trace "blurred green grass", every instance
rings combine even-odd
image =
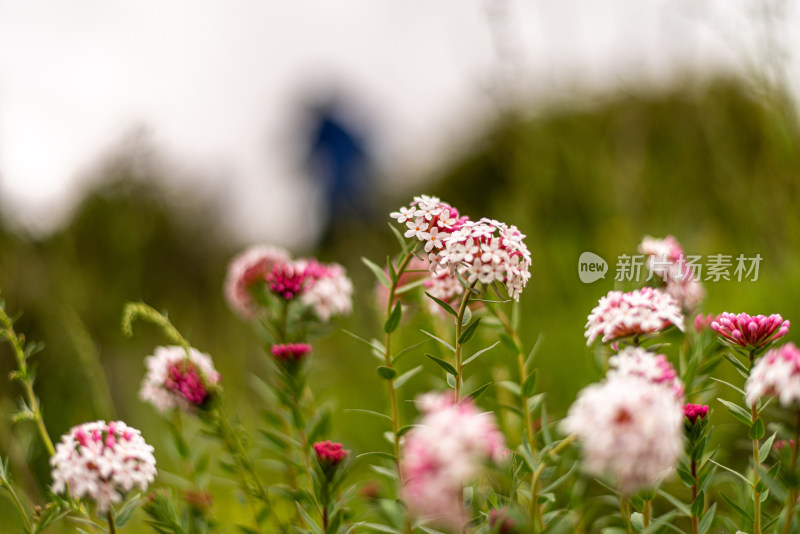
[[[558,416],[564,413],[580,388],[598,378],[583,336],[586,317],[601,295],[614,288],[613,271],[617,256],[634,253],[642,235],[676,235],[689,253],[763,256],[759,281],[708,283],[704,312],[780,313],[789,320],[800,317],[800,219],[797,214],[800,161],[800,138],[795,110],[782,93],[755,94],[751,88],[731,79],[651,94],[620,95],[578,107],[557,106],[532,118],[503,115],[430,180],[427,190],[406,191],[375,201],[387,216],[366,229],[337,228],[317,251],[298,251],[345,264],[356,285],[356,312],[340,324],[364,337],[379,336],[381,320],[374,310],[374,280],[358,259],[363,255],[378,261],[397,250],[387,227],[388,213],[420,193],[434,193],[472,217],[486,216],[519,226],[534,257],[533,277],[522,297],[522,340],[529,349],[541,333],[539,390],[547,393],[548,405]],[[40,356],[37,389],[53,439],[75,424],[102,417],[118,417],[139,428],[156,448],[160,468],[178,472],[164,422],[136,398],[145,356],[164,341],[152,327],[138,323],[134,339],[123,338],[119,326],[124,302],[142,300],[164,311],[195,346],[211,354],[223,375],[230,409],[249,426],[256,424],[255,395],[248,387],[250,373],[264,373],[257,337],[226,308],[221,289],[227,262],[237,250],[200,205],[179,218],[161,190],[157,166],[145,171],[121,154],[96,170],[106,180],[83,203],[69,226],[42,240],[29,240],[14,233],[8,225],[0,229],[0,286],[10,311],[24,311],[17,328],[48,346]],[[338,331],[316,344],[311,382],[320,399],[331,402],[335,410],[333,436],[358,453],[384,446],[372,421],[345,408],[385,409],[383,385],[375,373],[375,362],[358,342]],[[44,487],[50,479],[44,454],[24,427],[13,430],[28,443],[17,455],[33,466],[31,477]],[[577,257],[584,251],[592,251],[609,260],[609,276],[592,284],[582,284],[577,275]],[[422,353],[437,349],[431,344],[407,357],[403,370],[423,362],[430,374],[416,376],[403,393],[406,399],[436,385],[433,366]],[[499,346],[471,371],[474,387],[503,374],[492,369],[510,360]],[[0,455],[10,455],[10,407],[20,392],[8,382],[0,390],[4,398]],[[398,347],[422,341],[418,328],[442,328],[424,314],[416,314],[399,338]],[[722,423],[716,439],[723,440],[737,430],[718,409]],[[0,371],[7,376],[12,360],[6,346],[0,349]],[[416,416],[412,402],[401,405],[405,424]],[[490,387],[481,402],[491,409],[498,392]],[[0,498],[0,518],[9,517],[7,503]],[[474,350],[495,341],[486,333]],[[109,394],[114,406],[98,401]],[[800,339],[793,329],[787,339]]]

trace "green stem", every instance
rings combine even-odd
[[[456,344],[454,353],[455,367],[458,375],[454,377],[455,381],[455,402],[458,403],[461,399],[462,373],[463,368],[462,357],[462,345],[459,341],[463,330],[463,319],[473,289],[477,282],[473,282],[469,288],[464,288],[464,293],[461,300],[456,319]]]
[[[759,439],[752,439],[753,461],[754,465],[753,470],[753,488],[754,510],[754,534],[761,534],[761,505],[760,492],[758,491],[759,477],[759,469],[760,465],[759,458]],[[751,408],[751,420],[754,424],[758,417],[758,410],[755,404]]]
[[[629,504],[626,497],[622,494],[620,497],[620,511],[621,517],[628,533],[633,534],[633,530],[632,525],[630,519],[630,511]]]
[[[0,486],[6,489],[9,493],[25,524],[26,530],[28,532],[32,532],[32,525],[29,518],[27,513],[20,500],[16,492],[13,488],[9,481],[4,478],[0,478]]]
[[[17,335],[13,328],[13,323],[1,305],[0,308],[0,327],[2,327],[1,335],[6,338],[12,348],[17,361],[18,369],[17,377],[23,383],[27,400],[28,407],[32,413],[42,440],[50,456],[55,455],[55,448],[46,428],[41,412],[38,401],[33,388],[33,381],[29,373],[23,347],[23,338]]]
[[[651,508],[651,500],[644,500],[643,507],[643,524],[644,528],[650,527],[652,513]]]
[[[117,534],[117,530],[116,528],[114,516],[112,511],[110,509],[107,513],[107,517],[109,528],[109,534]]]
[[[692,487],[692,504],[694,504],[698,494],[698,487],[699,483],[697,475],[697,464],[696,460],[692,459],[691,464],[691,471],[692,477],[694,481]],[[699,530],[699,517],[692,516],[691,520],[692,530],[692,534],[698,534]]]
[[[792,445],[792,454],[790,462],[790,478],[792,481],[792,486],[787,497],[785,508],[785,514],[784,523],[782,529],[783,534],[790,534],[794,515],[794,509],[796,502],[798,493],[797,489],[796,470],[798,459],[798,451],[800,451],[800,412],[798,412],[797,417],[795,436],[794,442]]]
[[[539,530],[544,530],[543,517],[539,514],[538,499],[538,487],[541,475],[546,467],[546,463],[543,457],[539,462],[535,471],[533,472],[531,482],[531,491],[530,514]],[[554,447],[547,452],[548,457],[555,459],[560,452],[570,445],[576,438],[576,434],[570,434]]]

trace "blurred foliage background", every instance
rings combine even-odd
[[[613,288],[616,257],[634,252],[643,235],[675,235],[690,254],[762,255],[759,281],[708,283],[704,312],[780,313],[789,320],[800,318],[800,218],[797,210],[800,133],[794,106],[783,93],[734,80],[721,80],[646,93],[618,94],[575,106],[558,104],[500,114],[475,141],[421,186],[371,199],[377,219],[347,221],[331,229],[317,250],[293,251],[345,264],[356,285],[355,312],[339,324],[365,337],[378,336],[382,320],[374,305],[374,278],[358,259],[363,255],[379,262],[398,247],[387,228],[388,214],[420,193],[436,194],[472,217],[486,216],[519,226],[534,257],[533,277],[522,296],[522,337],[529,349],[541,333],[539,391],[546,392],[548,407],[560,418],[580,388],[599,377],[583,335],[586,316],[600,297]],[[38,357],[37,390],[54,440],[75,423],[116,416],[141,429],[156,451],[163,482],[171,482],[168,472],[178,471],[165,423],[137,398],[144,357],[165,340],[150,326],[138,323],[134,339],[123,338],[119,325],[124,302],[142,300],[167,313],[194,346],[211,354],[224,377],[228,410],[251,428],[257,426],[255,394],[249,387],[251,373],[263,374],[263,353],[253,332],[229,311],[221,294],[226,264],[241,247],[220,232],[205,199],[182,193],[180,206],[162,189],[163,170],[156,161],[142,161],[123,150],[95,169],[99,186],[82,204],[69,224],[54,234],[34,241],[16,232],[7,220],[0,229],[0,286],[9,310],[24,312],[16,326],[31,339],[44,341],[48,347]],[[382,438],[371,420],[346,408],[386,409],[383,385],[364,346],[336,329],[316,344],[311,380],[318,397],[334,406],[332,437],[358,453],[382,448]],[[5,380],[0,387],[0,455],[11,456],[15,475],[36,499],[35,481],[43,487],[50,479],[45,453],[24,423],[13,428],[10,419],[21,391]],[[514,362],[499,346],[471,370],[473,386],[505,377],[503,366]],[[577,275],[577,257],[584,251],[593,251],[609,261],[609,275],[593,284],[582,284]],[[408,319],[399,344],[405,347],[424,339],[418,328],[446,331],[436,318],[420,313]],[[425,363],[430,373],[417,375],[402,392],[406,400],[436,385],[434,365]],[[715,402],[718,441],[740,430]],[[436,348],[432,343],[413,352],[400,367],[410,369]],[[496,409],[501,390],[492,387],[480,400],[488,409]],[[6,377],[13,361],[6,345],[0,348],[0,369]],[[404,424],[416,417],[412,402],[403,402]],[[518,420],[503,414],[511,436],[518,435]],[[740,462],[736,441],[722,461]],[[474,350],[495,341],[487,330]],[[0,518],[7,517],[7,503],[0,498]],[[800,341],[796,328],[787,339]]]

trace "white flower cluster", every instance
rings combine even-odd
[[[686,263],[686,257],[680,243],[672,236],[668,236],[661,240],[647,235],[638,247],[638,251],[648,256],[647,267],[664,282],[666,292],[671,295],[684,310],[695,310],[700,303],[705,297],[705,291],[697,276],[691,266]]]
[[[317,264],[313,281],[304,291],[301,296],[302,302],[310,306],[318,318],[324,322],[328,321],[331,316],[349,314],[352,309],[352,300],[353,286],[352,282],[346,274],[344,267],[335,263],[328,264]]]
[[[256,281],[261,280],[270,272],[276,264],[291,262],[290,254],[284,249],[277,247],[262,245],[255,245],[238,254],[230,263],[228,269],[224,285],[224,291],[226,299],[233,310],[246,319],[253,319],[256,315],[257,309],[251,294],[251,287]]]
[[[684,387],[676,371],[665,355],[661,354],[656,355],[640,347],[627,347],[609,358],[609,364],[610,368],[607,375],[609,379],[617,377],[624,377],[628,376],[639,377],[656,384],[660,384],[670,389],[678,400],[683,400]]]
[[[390,216],[406,226],[405,237],[409,238],[414,237],[425,243],[424,250],[434,256],[438,249],[443,248],[443,241],[447,234],[459,226],[467,218],[460,218],[457,210],[436,197],[426,195],[416,196],[409,207],[401,207],[399,211],[391,213]]]
[[[776,396],[785,408],[793,403],[800,404],[800,350],[791,342],[778,348],[769,350],[764,356],[757,360],[751,371],[745,387],[747,404],[752,405],[764,396]]]
[[[457,271],[465,277],[470,284],[477,282],[488,284],[496,281],[505,285],[510,297],[519,300],[519,295],[530,278],[531,255],[523,240],[525,236],[517,228],[492,219],[484,218],[476,222],[466,221],[445,240],[443,249],[439,252],[434,264],[439,268],[447,269],[452,273]]]
[[[430,517],[437,522],[458,528],[463,524],[464,516],[461,493],[463,486],[476,478],[482,471],[487,461],[498,461],[502,459],[506,450],[503,437],[491,413],[479,413],[474,404],[467,399],[455,405],[450,394],[429,393],[421,397],[419,402],[424,415],[417,425],[406,435],[401,466],[404,484],[403,495],[411,510],[417,515]]]
[[[188,410],[199,404],[197,400],[204,400],[210,389],[218,385],[222,376],[217,372],[209,355],[192,348],[188,352],[180,346],[160,346],[155,349],[154,354],[145,359],[147,372],[142,382],[139,393],[140,399],[151,404],[161,412],[177,408]],[[188,363],[192,369],[186,369]]]
[[[660,290],[646,287],[626,293],[612,291],[602,298],[587,318],[585,336],[589,346],[602,335],[602,343],[629,336],[657,332],[673,325],[683,331],[683,316],[675,300],[669,295]]]
[[[56,453],[51,459],[53,484],[51,489],[56,493],[63,493],[68,490],[71,497],[79,499],[86,496],[96,502],[99,512],[103,513],[113,504],[121,502],[125,494],[135,488],[145,491],[156,475],[155,460],[152,447],[145,442],[139,431],[119,421],[111,422],[98,421],[73,427],[56,446]]]
[[[584,469],[590,474],[609,477],[625,495],[631,495],[641,489],[654,486],[674,469],[683,450],[682,442],[684,414],[681,406],[670,389],[638,377],[627,376],[623,377],[611,377],[603,383],[590,385],[581,391],[561,425],[564,432],[576,434],[582,446]]]

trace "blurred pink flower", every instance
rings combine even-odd
[[[136,488],[144,492],[156,476],[154,448],[145,442],[139,430],[133,428],[120,421],[112,422],[97,421],[73,427],[56,446],[56,453],[50,460],[53,482],[52,487],[53,493],[62,494],[68,491],[70,496],[77,499],[88,497],[96,503],[100,513],[107,511],[113,504],[121,502],[126,493]]]
[[[680,244],[673,236],[669,235],[662,240],[647,235],[637,249],[648,257],[647,262],[648,269],[658,276],[665,285],[664,290],[673,297],[682,309],[686,311],[691,311],[696,309],[705,296],[705,291],[693,269],[686,261],[686,257]]]
[[[790,322],[782,319],[781,315],[775,314],[768,316],[759,315],[751,316],[745,313],[735,314],[723,312],[718,319],[712,322],[711,327],[722,338],[733,344],[749,350],[757,350],[762,348],[788,333]]]
[[[147,373],[142,382],[139,394],[141,400],[151,403],[161,412],[176,408],[188,410],[203,406],[218,387],[222,376],[217,372],[209,355],[192,348],[188,352],[181,346],[162,346],[156,348],[153,355],[146,358]]]
[[[257,245],[247,249],[235,257],[229,264],[225,284],[225,295],[230,307],[244,319],[254,319],[257,312],[257,306],[253,300],[251,292],[254,285],[265,281],[266,276],[276,264],[291,261],[288,252],[281,248],[262,245]]]
[[[312,346],[307,343],[288,343],[286,344],[277,344],[272,346],[271,351],[276,360],[283,362],[295,362],[300,361],[312,351]]]
[[[611,368],[608,373],[608,378],[631,376],[640,377],[650,382],[667,387],[675,396],[679,400],[683,399],[684,387],[674,368],[664,354],[654,354],[638,347],[627,347],[609,359],[609,364]]]
[[[469,398],[455,404],[452,393],[430,393],[420,397],[419,404],[424,416],[405,437],[401,467],[403,483],[402,494],[411,511],[416,515],[430,517],[433,521],[458,529],[466,519],[462,499],[462,487],[478,478],[487,461],[500,462],[505,456],[506,447],[503,435],[499,430],[492,413],[480,413]]]
[[[626,376],[622,377],[610,377],[607,381],[584,388],[579,394],[561,425],[564,432],[576,434],[581,444],[583,453],[583,467],[590,474],[609,477],[625,495],[632,495],[641,489],[654,487],[675,468],[683,450],[683,426],[684,416],[682,407],[669,389],[638,377]]]
[[[586,331],[587,345],[591,345],[601,335],[603,343],[634,335],[658,332],[672,325],[683,331],[683,316],[675,300],[669,295],[660,290],[647,287],[626,293],[612,291],[602,298],[590,314],[585,327]]]
[[[800,404],[800,350],[792,343],[788,343],[780,347],[770,350],[762,357],[755,362],[745,386],[747,404],[752,405],[764,396],[776,396],[785,408],[794,402]]]

